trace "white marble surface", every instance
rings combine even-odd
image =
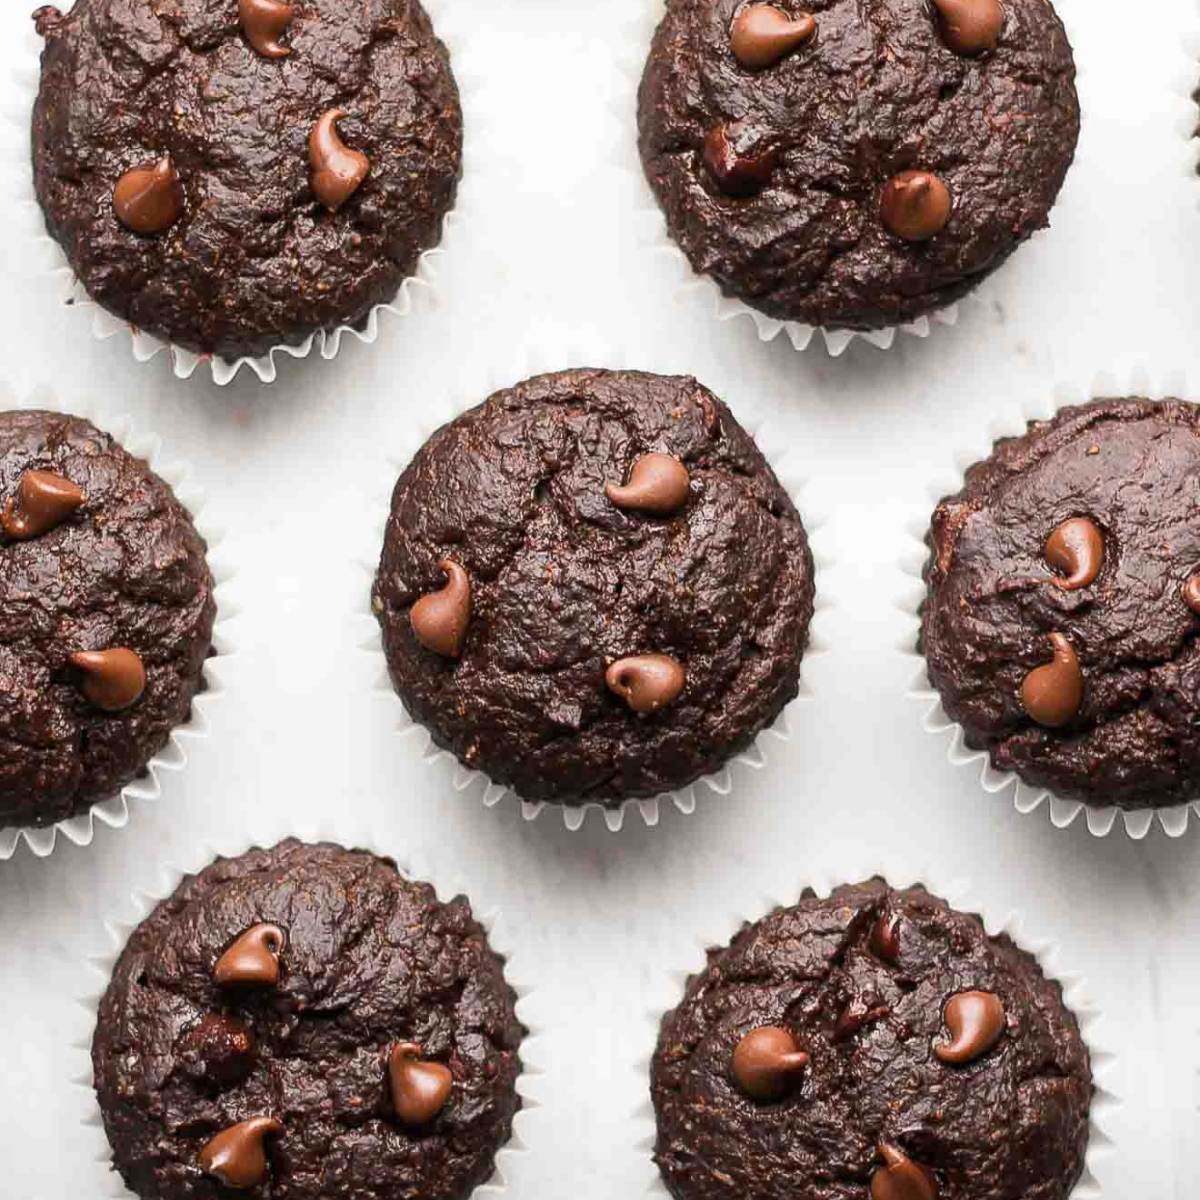
[[[1200,24],[1192,0],[1148,0],[1125,6],[1061,0],[1082,69],[1085,133],[1052,228],[1023,249],[952,328],[885,353],[857,344],[841,360],[758,341],[749,321],[716,324],[704,295],[680,294],[674,266],[644,251],[633,216],[644,192],[612,165],[632,129],[621,63],[629,59],[639,0],[472,0],[466,31],[477,79],[466,116],[488,148],[473,182],[475,213],[440,264],[440,303],[384,327],[375,347],[349,344],[336,362],[287,362],[269,389],[243,376],[223,391],[202,378],[175,381],[163,359],[136,365],[121,340],[93,341],[85,312],[62,307],[23,238],[7,243],[0,326],[7,334],[0,376],[15,395],[42,388],[132,416],[193,464],[238,569],[238,643],[210,732],[155,805],[136,808],[129,826],[40,862],[24,852],[0,867],[0,974],[2,1195],[39,1200],[120,1194],[103,1161],[74,1040],[88,1031],[77,997],[96,986],[84,958],[105,946],[104,921],[131,916],[131,891],[161,887],[163,863],[197,864],[209,847],[319,827],[368,831],[381,845],[463,879],[481,909],[500,907],[527,980],[543,1068],[508,1184],[518,1199],[639,1195],[651,1178],[633,1114],[644,1092],[645,1008],[672,993],[664,972],[701,936],[820,875],[850,875],[882,860],[968,879],[981,906],[1023,909],[1085,981],[1122,1053],[1113,1082],[1124,1097],[1099,1174],[1107,1197],[1181,1197],[1200,1134],[1196,1103],[1200,828],[1181,840],[1092,839],[1081,824],[1060,833],[1041,814],[1025,818],[951,766],[906,693],[912,672],[900,563],[911,523],[929,512],[929,487],[1060,383],[1084,391],[1104,372],[1117,389],[1145,379],[1200,399],[1200,184],[1188,175],[1188,29]],[[529,825],[511,802],[487,812],[393,734],[394,708],[371,691],[378,663],[362,650],[366,557],[380,516],[376,488],[388,456],[441,404],[477,396],[528,350],[565,355],[582,345],[608,364],[694,372],[749,421],[764,420],[809,480],[805,509],[826,516],[817,544],[837,564],[821,573],[820,653],[806,671],[813,698],[792,709],[792,737],[759,773],[738,772],[734,795],[614,836],[596,822],[570,835],[552,813]],[[18,68],[26,54],[26,5],[14,2],[0,13],[0,58]],[[6,69],[3,106],[22,103]]]

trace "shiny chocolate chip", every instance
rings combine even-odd
[[[918,170],[909,170],[896,175],[885,184],[881,199],[881,218],[886,228],[896,236],[906,241],[917,242],[929,240],[943,230],[949,221],[952,205],[950,194],[945,184],[935,174]]]
[[[335,108],[324,113],[312,127],[309,140],[312,189],[320,203],[331,212],[337,211],[354,193],[366,178],[370,169],[369,160],[365,154],[346,145],[338,133],[337,122],[348,114],[345,109]]]
[[[790,1031],[781,1027],[763,1026],[751,1031],[741,1038],[733,1053],[731,1065],[732,1078],[740,1091],[749,1098],[758,1102],[769,1103],[780,1100],[797,1085],[800,1077],[809,1062],[809,1055],[801,1049]]]
[[[255,1041],[252,1031],[245,1023],[230,1015],[210,1012],[180,1037],[176,1052],[184,1071],[198,1081],[224,1087],[240,1082],[248,1075],[254,1063]]]
[[[671,656],[663,654],[648,654],[620,659],[608,666],[605,677],[608,688],[623,699],[634,712],[643,715],[655,712],[671,704],[679,695],[685,685],[685,672],[680,663]]]
[[[410,624],[416,638],[425,648],[444,657],[456,659],[462,654],[471,615],[471,594],[469,578],[461,565],[448,558],[438,564],[447,577],[447,583],[439,590],[425,595],[415,602],[410,612]]]
[[[730,40],[733,53],[741,65],[750,70],[761,70],[773,65],[797,48],[811,40],[818,28],[812,15],[802,14],[793,19],[788,14],[769,4],[753,3],[745,6],[735,17],[730,28]]]
[[[1003,1003],[996,994],[979,991],[969,991],[954,995],[947,1001],[943,1016],[951,1040],[934,1046],[935,1053],[942,1062],[953,1065],[963,1065],[978,1059],[994,1047],[1004,1031],[1006,1022]]]
[[[238,8],[240,25],[248,43],[261,56],[274,59],[284,58],[291,53],[290,49],[280,44],[279,39],[288,28],[294,17],[294,11],[291,5],[280,0],[239,0]]]
[[[708,131],[703,144],[703,160],[710,175],[722,192],[732,197],[747,198],[761,191],[767,184],[778,160],[778,153],[774,147],[749,148],[739,146],[737,131],[727,124],[718,124]]]
[[[113,195],[113,207],[117,217],[132,232],[147,236],[163,232],[177,221],[184,209],[184,195],[179,176],[169,155],[165,155],[153,163],[143,164],[128,171],[118,180]]]
[[[259,923],[240,934],[218,959],[214,967],[214,981],[221,986],[247,986],[276,987],[280,977],[280,959],[286,940],[284,932],[277,924]]]
[[[1182,590],[1183,601],[1194,612],[1200,615],[1200,574],[1192,574],[1185,583]]]
[[[1061,577],[1054,580],[1055,585],[1064,590],[1078,590],[1094,582],[1102,566],[1105,548],[1103,534],[1095,522],[1085,517],[1076,517],[1068,520],[1056,527],[1047,539],[1044,554],[1049,565],[1061,573]]]
[[[453,1077],[449,1069],[442,1064],[421,1059],[421,1046],[415,1043],[398,1043],[390,1050],[388,1066],[389,1089],[394,1111],[402,1125],[417,1127],[428,1124],[447,1104],[453,1085]]]
[[[873,926],[869,938],[869,948],[877,957],[895,966],[899,958],[900,948],[900,917],[898,913],[882,912]]]
[[[973,56],[995,49],[999,41],[1004,21],[1004,11],[1001,0],[934,0],[943,39],[948,47],[956,53],[965,56]]]
[[[15,540],[27,540],[38,537],[54,529],[68,518],[86,500],[83,491],[69,480],[52,472],[29,470],[23,473],[15,498],[10,498],[0,513],[0,526],[7,536]]]
[[[85,698],[96,707],[109,712],[116,712],[129,708],[142,696],[146,685],[146,674],[142,660],[136,652],[127,648],[113,648],[100,651],[80,651],[71,655],[69,661],[81,673],[79,688]]]
[[[931,1173],[915,1162],[896,1146],[885,1143],[879,1147],[879,1154],[885,1164],[874,1172],[871,1182],[871,1200],[937,1200],[938,1190]]]
[[[269,1171],[264,1140],[269,1136],[281,1136],[284,1131],[283,1123],[271,1117],[256,1117],[241,1122],[218,1133],[201,1149],[200,1164],[202,1170],[229,1188],[241,1190],[255,1187],[266,1181]]]
[[[637,510],[661,516],[670,515],[680,509],[688,502],[690,483],[688,470],[679,459],[671,455],[655,452],[639,456],[632,465],[627,484],[605,483],[605,493],[609,500],[619,508]]]
[[[1027,674],[1021,686],[1021,703],[1028,715],[1039,724],[1052,728],[1064,726],[1074,719],[1082,705],[1084,686],[1082,670],[1077,656],[1069,641],[1063,634],[1056,632],[1049,635],[1053,656],[1052,661],[1034,669]]]

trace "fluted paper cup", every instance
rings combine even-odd
[[[1047,420],[1062,408],[1101,398],[1142,397],[1157,400],[1172,398],[1187,399],[1190,394],[1185,378],[1168,375],[1158,377],[1141,370],[1124,379],[1098,378],[1088,385],[1068,384],[1024,403],[1012,402],[994,418],[975,446],[957,455],[957,470],[931,481],[924,512],[910,514],[901,566],[903,582],[894,602],[911,620],[901,650],[912,659],[913,679],[907,695],[923,710],[923,729],[945,741],[948,762],[976,777],[984,792],[1000,796],[1011,791],[1014,808],[1025,815],[1046,807],[1052,825],[1063,830],[1082,817],[1093,836],[1105,837],[1119,826],[1134,840],[1143,840],[1156,824],[1171,838],[1181,837],[1188,829],[1190,814],[1200,815],[1200,800],[1159,808],[1123,809],[1116,805],[1096,805],[1057,795],[1050,789],[1023,781],[1016,772],[999,770],[992,765],[988,751],[969,749],[963,728],[949,717],[927,675],[924,657],[916,649],[926,591],[923,573],[930,553],[926,540],[932,513],[941,499],[960,490],[967,468],[990,457],[997,440],[1024,434],[1030,421]]]
[[[392,713],[400,735],[431,768],[441,773],[451,791],[476,797],[489,809],[510,797],[518,804],[524,820],[535,820],[546,808],[559,811],[568,830],[581,830],[591,813],[613,833],[621,831],[628,813],[635,813],[648,827],[657,825],[663,805],[670,805],[683,814],[694,813],[702,795],[728,796],[734,789],[739,772],[763,770],[773,745],[788,740],[790,711],[813,698],[806,671],[811,659],[825,652],[821,631],[826,607],[818,579],[832,566],[821,535],[826,523],[814,510],[811,493],[802,479],[788,468],[787,442],[764,421],[753,421],[754,409],[746,413],[736,397],[720,396],[757,443],[799,511],[810,542],[818,584],[808,645],[802,663],[799,695],[751,745],[714,772],[683,787],[649,798],[628,800],[615,808],[592,802],[577,806],[527,801],[508,786],[493,781],[483,772],[466,767],[454,755],[435,746],[430,733],[410,716],[391,684],[377,619],[370,609],[370,588],[377,570],[391,498],[397,479],[427,439],[440,427],[500,390],[534,376],[572,368],[635,369],[639,367],[598,341],[571,350],[537,347],[526,350],[506,373],[492,371],[478,389],[442,404],[412,422],[394,456],[390,457],[376,486],[373,505],[378,517],[371,546],[363,550],[363,649],[378,660],[377,692]]]
[[[221,552],[222,533],[204,515],[204,493],[192,483],[190,468],[182,462],[166,460],[159,437],[136,430],[128,418],[100,413],[84,398],[67,402],[47,389],[38,389],[22,402],[0,394],[0,405],[7,409],[48,409],[86,419],[114,437],[130,454],[146,462],[152,471],[167,483],[188,512],[207,547],[206,557],[215,582],[214,595],[217,606],[210,657],[204,662],[202,683],[193,700],[190,720],[172,730],[168,743],[149,761],[144,774],[113,795],[93,804],[87,811],[45,827],[14,826],[0,827],[0,861],[11,859],[23,842],[37,858],[51,855],[60,837],[77,846],[91,845],[97,823],[113,828],[125,828],[136,803],[157,801],[163,793],[162,775],[182,770],[187,761],[188,744],[208,737],[207,709],[224,693],[227,662],[236,649],[229,625],[237,610],[232,597],[234,571]]]

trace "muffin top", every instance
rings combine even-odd
[[[521,1103],[515,1089],[523,1031],[514,1014],[514,995],[464,897],[440,904],[429,885],[404,879],[389,860],[335,846],[286,842],[215,863],[182,883],[133,933],[101,1002],[93,1046],[95,1084],[116,1167],[130,1189],[145,1200],[216,1200],[237,1191],[274,1200],[392,1200],[399,1196],[461,1200],[488,1178]]]
[[[78,0],[67,16],[47,6],[34,15],[46,43],[33,122],[34,181],[50,234],[61,244],[73,270],[95,300],[134,325],[193,350],[231,358],[260,354],[280,343],[298,343],[315,330],[364,322],[372,307],[393,297],[423,251],[439,241],[442,218],[454,201],[461,160],[462,117],[448,57],[417,0],[294,0],[160,0],[152,5],[119,0]]]
[[[1187,403],[1103,400],[1062,410],[1050,421],[1031,423],[1025,436],[999,442],[990,458],[968,470],[963,490],[941,501],[933,516],[921,639],[929,673],[948,714],[963,726],[970,746],[988,750],[996,768],[1015,771],[1028,782],[1093,804],[1140,808],[1173,804],[1196,797],[1200,776],[1200,532],[1194,517],[1200,490],[1200,409]]]
[[[712,275],[724,290],[772,316],[832,328],[868,329],[909,321],[960,298],[1029,235],[1044,225],[1074,154],[1080,121],[1071,49],[1050,0],[780,0],[776,6],[730,0],[671,0],[654,40],[639,95],[640,150],[645,171],[674,237],[697,271]]]
[[[533,378],[495,395],[432,435],[396,484],[373,600],[393,681],[404,703],[442,747],[533,801],[618,803],[679,787],[716,768],[755,737],[796,693],[813,602],[813,565],[799,515],[759,451],[722,403],[692,378],[582,369]]]
[[[187,720],[210,648],[215,606],[205,544],[167,485],[107,435],[82,419],[41,411],[9,411],[0,416],[0,825],[47,825],[80,812],[134,780],[166,742],[173,727]]]
[[[989,937],[977,917],[957,912],[919,887],[900,891],[877,880],[837,889],[823,900],[807,891],[799,903],[744,927],[728,948],[710,950],[707,968],[689,981],[682,1003],[664,1018],[652,1068],[651,1088],[658,1129],[655,1155],[667,1187],[680,1200],[743,1200],[785,1196],[806,1200],[1015,1200],[1066,1200],[1083,1168],[1092,1088],[1088,1053],[1057,984],[1046,979],[1036,961],[1004,936]]]

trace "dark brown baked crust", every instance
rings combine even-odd
[[[582,369],[533,378],[495,395],[434,434],[396,483],[373,600],[394,685],[411,714],[430,729],[436,743],[532,801],[620,803],[626,798],[654,796],[712,771],[749,744],[796,694],[813,602],[813,564],[799,515],[760,452],[721,402],[692,378]],[[420,646],[410,627],[410,608],[421,595],[441,586],[438,564],[448,553],[471,578],[473,614],[461,660],[443,659]],[[605,495],[605,481],[624,481],[636,456],[662,450],[683,460],[691,476],[691,495],[683,511],[666,519],[618,509]],[[605,687],[605,668],[617,658],[648,653],[671,654],[684,665],[688,681],[678,701],[658,713],[639,717]]]
[[[652,1066],[651,1089],[658,1127],[655,1156],[669,1190],[680,1200],[744,1200],[748,1197],[802,1197],[806,1200],[843,1200],[868,1196],[881,1142],[895,1146],[932,1171],[945,1200],[1066,1200],[1083,1167],[1092,1089],[1088,1052],[1057,984],[1045,979],[1038,963],[1003,935],[991,939],[976,917],[957,912],[919,888],[895,892],[876,880],[838,889],[826,900],[806,893],[797,906],[778,910],[743,930],[728,948],[710,950],[707,969],[689,981],[682,1003],[664,1018]],[[811,1059],[797,1087],[779,1103],[756,1103],[739,1092],[729,1075],[732,1052],[745,1033],[764,1025],[787,1027]],[[975,989],[998,994],[1006,1011],[1006,1029],[996,1047],[966,1067],[950,1067],[938,1060],[932,1047],[944,1037],[942,1012],[949,995]],[[897,962],[884,962],[870,947],[872,926],[883,912],[900,915]],[[854,1002],[889,1008],[888,1014],[839,1039],[833,1032],[841,1014]]]
[[[810,11],[818,21],[816,39],[766,70],[751,72],[738,65],[730,48],[729,28],[741,0],[668,0],[667,14],[655,37],[639,95],[640,150],[646,175],[666,215],[669,231],[697,271],[713,276],[724,290],[773,317],[833,328],[874,328],[908,321],[957,300],[1004,260],[1020,242],[1044,225],[1073,157],[1080,122],[1071,48],[1049,0],[1005,0],[1005,22],[999,48],[976,59],[957,55],[944,45],[930,0],[780,0],[777,6],[792,15]],[[935,172],[950,188],[954,206],[948,227],[927,243],[904,242],[885,231],[879,213],[883,183],[908,168]],[[767,186],[750,198],[729,197],[716,188],[701,158],[705,133],[721,122],[736,122],[747,147],[776,147],[779,156]]]
[[[288,841],[214,864],[187,880],[132,933],[101,1004],[93,1046],[95,1084],[117,1170],[141,1200],[221,1200],[234,1194],[201,1171],[197,1159],[208,1138],[238,1121],[262,1114],[277,1117],[285,1131],[269,1145],[270,1181],[243,1194],[280,1200],[387,1200],[416,1195],[425,1200],[463,1200],[492,1174],[495,1154],[508,1138],[520,1101],[515,1089],[523,1031],[514,1014],[515,996],[503,978],[503,967],[463,896],[441,904],[429,885],[402,878],[391,862],[361,851]],[[395,1041],[418,1041],[427,1057],[449,1065],[455,1079],[449,1103],[424,1130],[407,1132],[389,1113],[385,1082],[388,1046]],[[213,981],[213,965],[230,942],[261,920],[278,924],[288,936],[277,988],[220,989]],[[253,1065],[244,1080],[227,1084],[209,1079],[181,1050],[189,1031],[211,1014],[230,1014],[251,1027],[255,1045]]]
[[[1015,771],[1028,782],[1094,804],[1138,808],[1175,804],[1195,797],[1200,787],[1200,618],[1183,602],[1182,587],[1200,565],[1200,531],[1195,522],[1195,481],[1200,475],[1200,408],[1181,402],[1105,400],[1061,410],[1052,421],[1032,423],[1024,436],[998,442],[991,458],[970,468],[962,491],[941,501],[933,516],[921,642],[930,677],[949,716],[963,726],[970,747],[988,750],[996,768]],[[1083,666],[1084,699],[1077,717],[1061,730],[1038,725],[1021,708],[1020,689],[1025,674],[1048,659],[1049,633],[1065,633]],[[1053,575],[1042,558],[1046,537],[1062,521],[1079,515],[1093,519],[1103,532],[1106,554],[1095,583],[1073,593],[1044,584]]]
[[[447,54],[417,0],[301,0],[286,38],[292,53],[282,61],[258,56],[240,33],[236,0],[164,0],[153,5],[129,0],[78,0],[68,16],[47,23],[41,87],[33,115],[33,177],[49,230],[92,298],[132,324],[190,349],[231,358],[262,353],[280,343],[296,344],[318,329],[361,324],[374,306],[392,299],[421,254],[439,240],[443,216],[453,205],[461,162],[462,116]],[[124,172],[169,152],[187,193],[184,215],[164,233],[144,238],[123,227],[113,212],[113,189]],[[370,175],[338,213],[326,212],[311,193],[307,139],[314,121],[335,104],[349,110],[339,127],[345,141],[370,157]]]
[[[82,419],[42,411],[0,412],[0,505],[14,496],[26,469],[53,471],[85,490],[85,504],[60,526],[27,542],[0,538],[0,825],[46,825],[83,811],[137,777],[166,742],[172,729],[188,718],[210,648],[215,606],[205,544],[168,486],[109,437]],[[130,647],[142,658],[147,678],[145,691],[133,707],[115,714],[100,710],[83,697],[67,658],[76,651],[114,647]]]

